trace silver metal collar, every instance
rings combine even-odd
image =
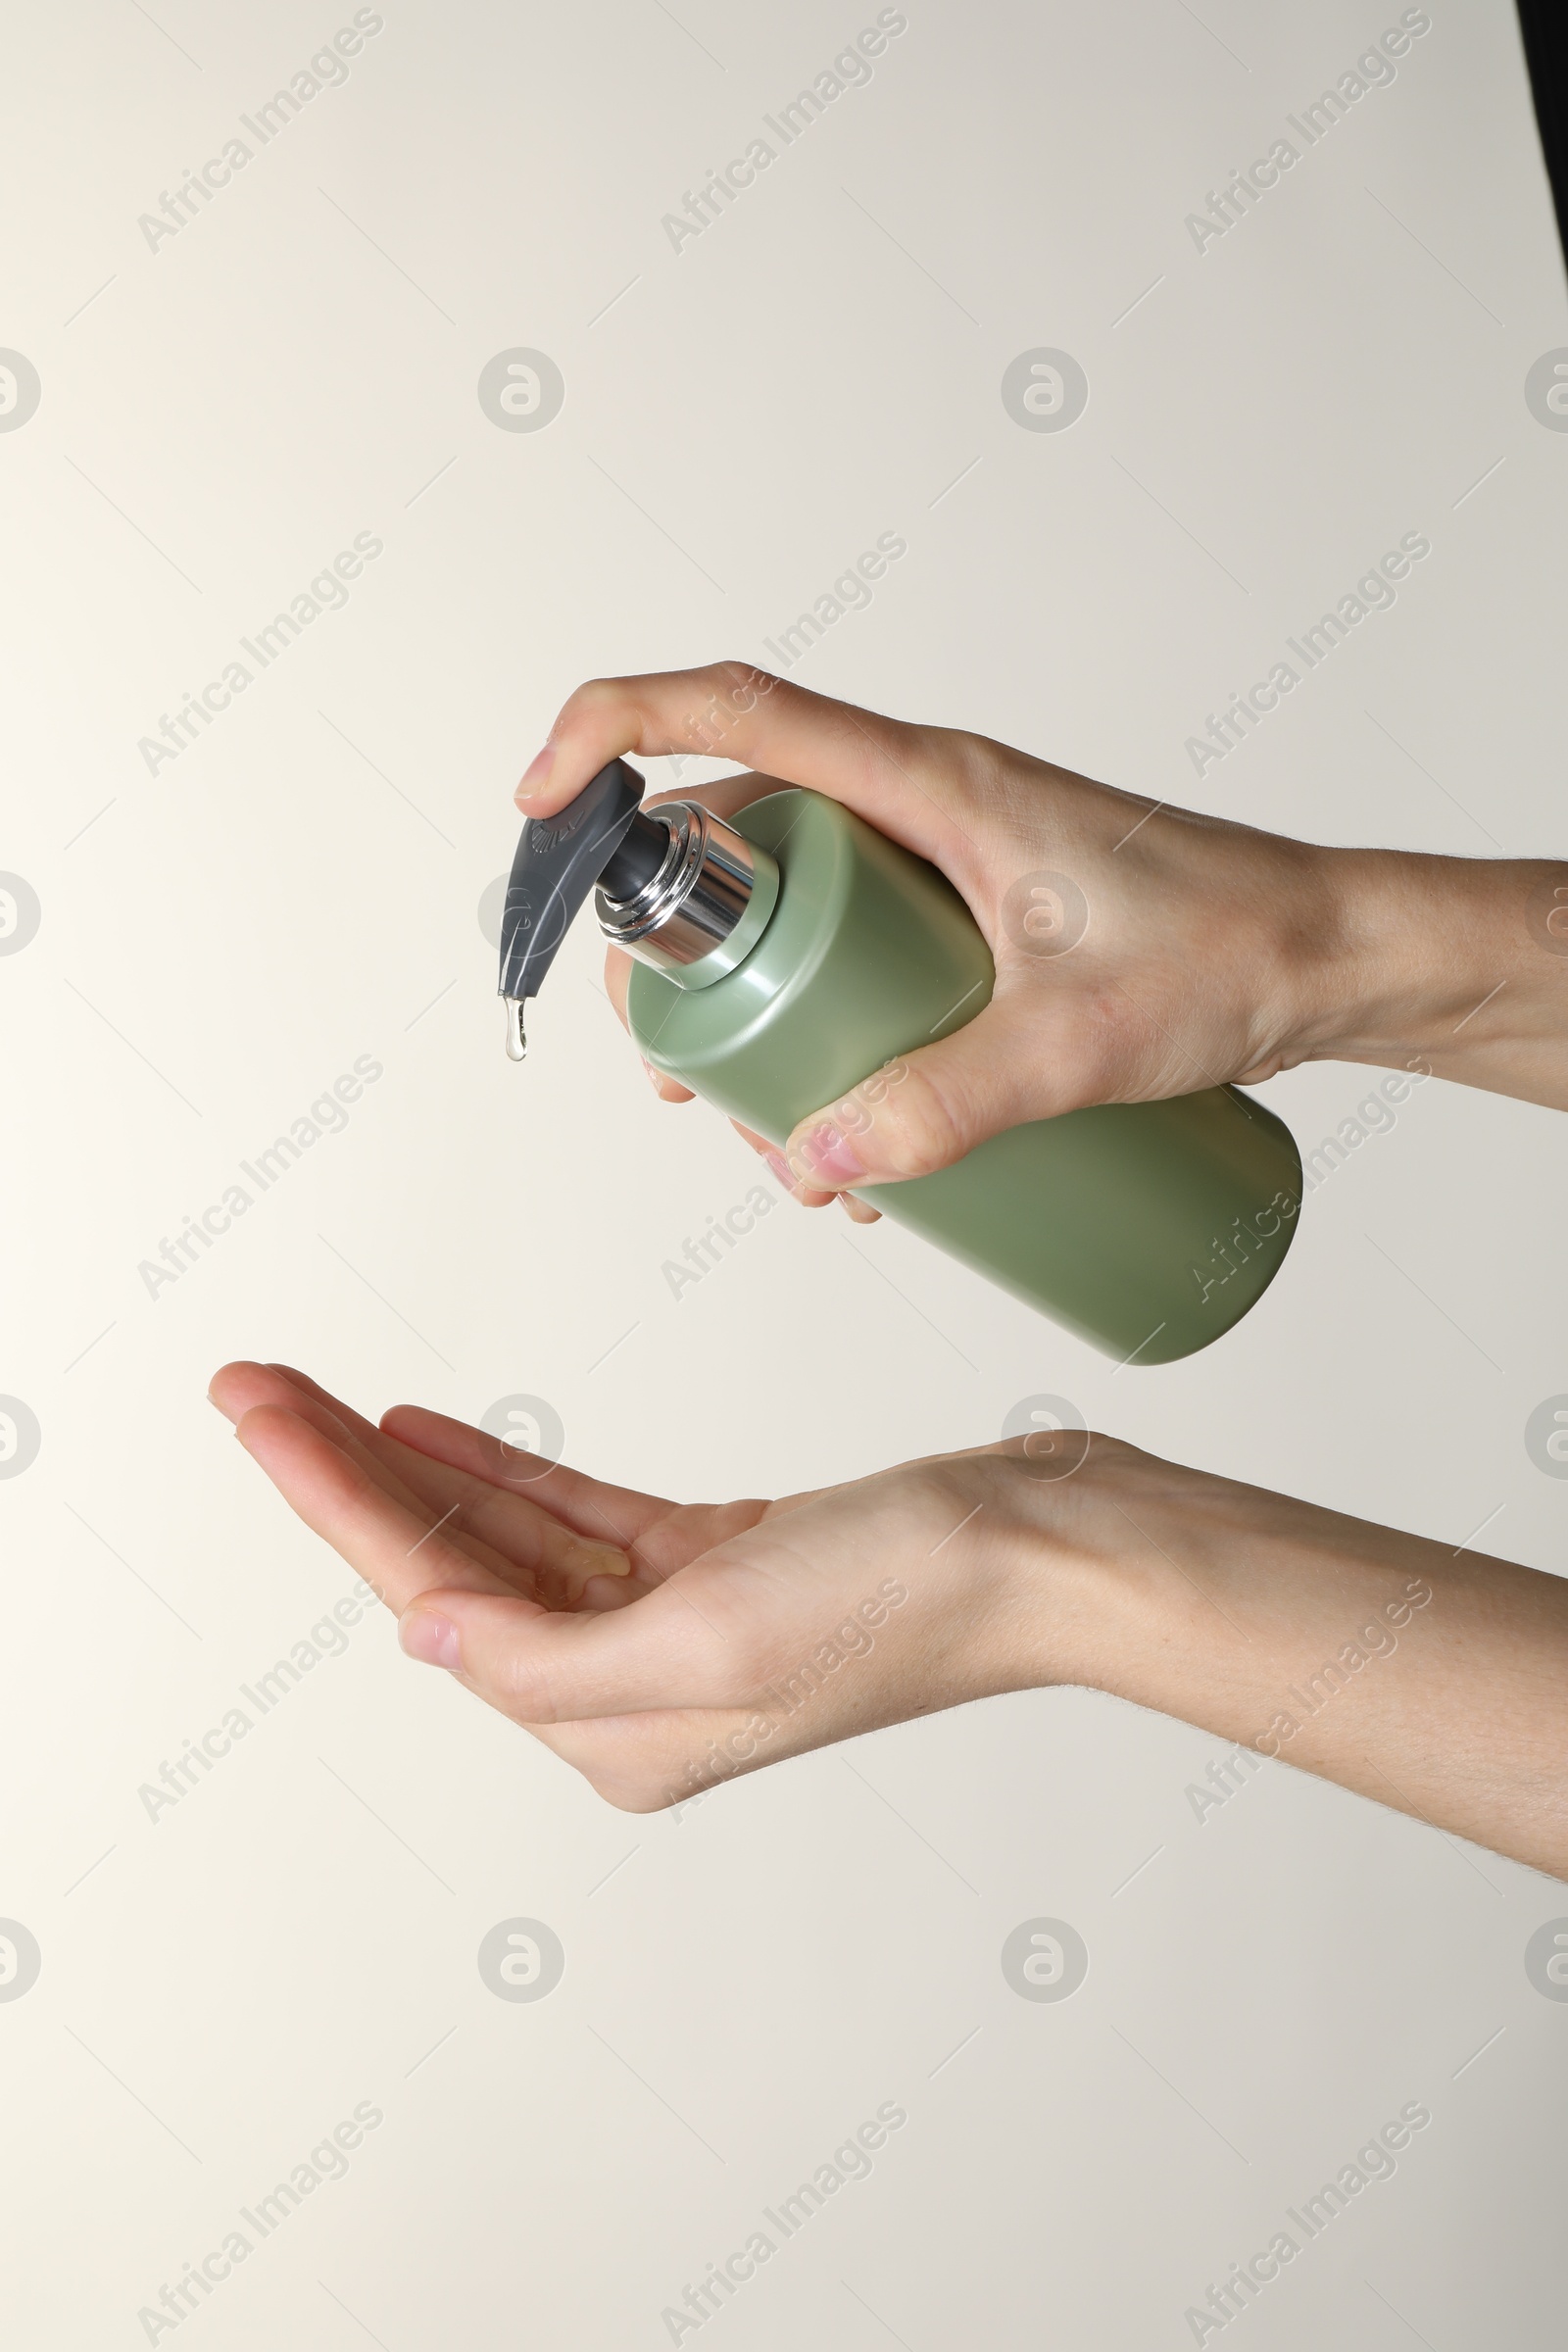
[[[670,845],[657,872],[629,901],[613,901],[601,886],[596,895],[596,910],[604,934],[637,957],[686,987],[707,986],[737,966],[759,938],[777,901],[780,873],[772,857],[697,802],[673,802],[649,809],[646,815],[667,828]]]

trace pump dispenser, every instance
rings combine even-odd
[[[960,897],[937,870],[827,797],[792,787],[757,801],[726,823],[693,801],[641,809],[643,778],[617,759],[554,817],[527,820],[511,874],[503,920],[500,991],[508,1005],[508,1052],[522,1059],[524,1010],[591,889],[602,931],[637,959],[628,999],[628,1025],[643,1056],[773,1143],[870,1077],[897,1086],[901,1056],[964,1025],[989,1000],[996,975],[989,949]],[[1229,1085],[1162,1102],[1097,1106],[1019,1126],[985,1142],[952,1166],[910,1181],[858,1188],[862,1198],[1122,1362],[1161,1363],[1193,1353],[1233,1326],[1267,1287],[1288,1250],[1301,1197],[1300,1155],[1281,1120]]]
[[[773,858],[697,803],[669,803],[651,815],[640,810],[644,778],[617,759],[598,773],[578,797],[553,818],[527,820],[510,876],[502,926],[500,992],[508,1011],[508,1053],[518,1061],[525,1056],[524,1003],[535,994],[575,913],[597,883],[597,909],[604,933],[658,971],[677,972],[684,987],[704,988],[735,968],[759,938],[776,904],[780,874]]]

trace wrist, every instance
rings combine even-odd
[[[1044,1536],[1033,1625],[1035,1683],[1073,1682],[1204,1730],[1237,1750],[1296,1766],[1556,1875],[1568,1877],[1568,1757],[1560,1696],[1568,1662],[1568,1601],[1562,1580],[1152,1458],[1096,1438],[1082,1471],[1037,1511]],[[1246,1783],[1234,1755],[1216,1759],[1188,1796],[1199,1819]]]
[[[1395,1633],[1430,1602],[1444,1566],[1435,1546],[1396,1531],[1353,1521],[1300,1500],[1161,1460],[1118,1442],[1096,1438],[1076,1496],[1054,1498],[1053,1558],[1041,1577],[1035,1658],[1038,1682],[1071,1682],[1196,1725],[1267,1754],[1281,1753],[1276,1727],[1328,1660],[1347,1682],[1347,1642],[1366,1661],[1399,1646]],[[1298,1706],[1288,1760],[1316,1766],[1320,1745]]]
[[[1175,1645],[1186,1655],[1227,1629],[1188,1562],[1200,1554],[1210,1574],[1226,1531],[1205,1525],[1202,1490],[1224,1484],[1107,1437],[1067,1431],[1060,1436],[1074,1442],[1062,1455],[1032,1458],[1026,1449],[995,1457],[996,1491],[989,1513],[1002,1563],[1018,1667],[1012,1687],[1077,1686],[1159,1707],[1157,1663]]]
[[[1345,1060],[1403,1067],[1550,1100],[1568,1003],[1568,870],[1541,860],[1457,858],[1390,851],[1321,850],[1317,855],[1326,916],[1323,935],[1303,944],[1297,959],[1298,1017],[1294,1058]]]
[[[1291,1646],[1290,1617],[1313,1576],[1301,1557],[1330,1516],[1292,1498],[1213,1476],[1096,1435],[1078,1471],[1056,1482],[1015,1477],[1013,1499],[1019,1585],[1026,1592],[1031,1685],[1074,1684],[1216,1729],[1242,1690],[1251,1688],[1282,1638]],[[1272,1602],[1283,1592],[1290,1596],[1283,1625]]]

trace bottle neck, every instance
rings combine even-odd
[[[696,802],[673,802],[639,815],[639,830],[661,827],[667,837],[662,858],[654,864],[655,844],[644,838],[632,871],[630,859],[606,871],[596,896],[596,909],[604,935],[682,988],[705,988],[736,968],[761,935],[778,900],[779,868],[770,855]]]

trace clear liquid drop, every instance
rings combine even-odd
[[[523,1000],[504,999],[507,1019],[506,1034],[507,1056],[515,1062],[522,1062],[526,1056],[526,1042],[524,1026],[525,1005]]]

